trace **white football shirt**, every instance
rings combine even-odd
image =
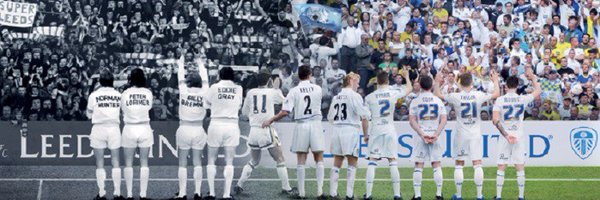
[[[102,87],[91,93],[88,99],[87,110],[86,114],[88,118],[91,118],[93,124],[103,124],[107,123],[112,124],[120,124],[120,104],[121,94],[113,88],[109,87]]]
[[[209,90],[207,98],[207,102],[210,107],[211,111],[211,118],[234,119],[239,119],[239,111],[242,105],[243,95],[243,91],[242,87],[229,80],[222,80],[217,83],[212,85]]]
[[[370,113],[365,105],[361,96],[350,88],[343,88],[340,93],[333,98],[329,109],[328,116],[328,120],[333,121],[333,124],[340,125],[351,125],[361,127],[361,118],[369,118]]]
[[[456,112],[457,124],[457,132],[469,138],[475,138],[481,136],[481,122],[480,115],[482,104],[490,100],[492,96],[491,94],[485,93],[479,91],[473,90],[468,91],[463,91],[456,93],[451,93],[447,95],[446,99]]]
[[[425,135],[433,135],[437,129],[439,124],[439,120],[442,115],[446,115],[447,112],[444,103],[439,98],[435,96],[430,92],[421,92],[411,102],[409,109],[409,115],[417,117],[417,121],[423,131]]]
[[[180,120],[187,121],[201,121],[205,118],[206,112],[206,104],[205,106],[206,100],[207,90],[202,88],[190,88],[185,84],[179,84],[180,99],[179,106],[179,116]]]
[[[153,103],[153,97],[152,93],[149,89],[145,88],[131,87],[123,92],[121,96],[121,107],[124,116],[123,121],[126,123],[141,123],[150,121],[149,112],[152,107]]]
[[[534,96],[531,94],[523,95],[519,95],[515,93],[508,93],[503,96],[499,97],[494,105],[493,110],[495,113],[496,111],[500,112],[500,123],[508,133],[515,134],[519,137],[523,136],[523,125],[524,113],[526,105],[534,101]]]
[[[274,106],[276,104],[282,104],[285,97],[284,97],[281,90],[272,88],[256,88],[248,91],[244,103],[241,113],[249,117],[250,126],[261,126],[263,122],[269,119],[274,116],[275,109]]]
[[[404,97],[407,95],[406,91],[393,89],[389,87],[380,88],[365,97],[365,101],[368,106],[371,113],[371,122],[374,126],[378,126],[391,125],[394,120],[394,111],[396,103],[399,99]]]
[[[322,95],[322,89],[320,86],[313,84],[308,80],[303,80],[295,87],[290,90],[283,104],[283,110],[290,112],[294,111],[294,120],[305,120],[309,119],[320,120],[322,119],[321,105]]]

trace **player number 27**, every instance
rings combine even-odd
[[[522,114],[523,114],[524,110],[524,105],[522,104],[519,104],[515,105],[507,105],[503,106],[504,111],[504,120],[508,120],[514,117],[515,119],[519,119]],[[515,113],[515,109],[516,107],[516,111]]]

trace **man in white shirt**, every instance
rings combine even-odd
[[[290,90],[283,104],[283,108],[279,113],[262,124],[263,128],[270,126],[274,122],[290,114],[290,112],[294,112],[294,119],[296,123],[292,142],[291,151],[297,154],[298,197],[305,198],[305,166],[304,168],[309,150],[313,153],[315,161],[317,164],[316,170],[317,184],[317,196],[321,199],[327,199],[322,190],[324,178],[324,173],[323,152],[325,149],[323,129],[321,123],[323,117],[321,111],[321,105],[323,93],[321,87],[310,82],[312,75],[311,70],[309,66],[304,65],[298,68],[298,75],[300,79],[300,83],[295,87]]]
[[[229,67],[223,67],[219,72],[220,81],[210,87],[207,97],[207,103],[211,111],[211,121],[208,130],[208,141],[207,139],[208,149],[207,176],[209,187],[209,199],[215,199],[215,188],[214,183],[217,170],[215,164],[218,154],[219,148],[223,147],[225,151],[225,165],[223,173],[225,178],[225,182],[223,199],[232,199],[230,191],[234,173],[233,161],[235,154],[235,150],[239,143],[240,131],[238,123],[239,111],[242,105],[243,92],[243,88],[233,82],[235,77],[233,69]]]
[[[355,48],[360,44],[363,31],[355,25],[355,20],[352,16],[347,19],[348,26],[342,29],[338,36],[339,40],[339,44],[341,45],[340,54],[340,67],[347,72],[356,72],[357,65],[355,67],[356,61]]]
[[[96,158],[96,178],[99,191],[96,199],[105,198],[105,185],[106,173],[104,167],[104,152],[107,148],[111,150],[112,175],[114,190],[114,198],[122,198],[120,193],[121,177],[121,171],[119,163],[119,154],[121,145],[120,114],[120,104],[121,94],[113,88],[113,84],[114,78],[111,72],[107,71],[102,71],[99,80],[101,87],[90,94],[86,110],[87,117],[92,119],[92,127],[90,137],[90,145],[94,150],[94,154]]]

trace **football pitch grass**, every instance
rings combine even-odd
[[[0,199],[92,199],[97,191],[94,166],[0,166]],[[526,167],[526,199],[566,199],[589,200],[600,199],[600,167]],[[251,178],[244,187],[244,193],[235,196],[236,199],[288,199],[279,195],[281,185],[274,168],[256,168],[253,173]],[[155,199],[169,199],[178,189],[176,166],[150,166],[150,182],[148,188],[148,197]],[[373,199],[392,199],[393,194],[388,167],[379,167],[376,172],[376,178],[373,190]],[[506,173],[504,188],[502,196],[506,200],[517,199],[518,190],[514,168],[509,168]],[[484,195],[486,199],[492,199],[496,191],[496,167],[485,167]],[[402,194],[404,199],[410,199],[413,195],[411,168],[400,168]],[[423,176],[423,185],[422,189],[423,199],[434,199],[435,193],[435,184],[432,178],[432,168],[425,168]],[[464,167],[465,180],[463,190],[463,199],[475,199],[476,190],[472,179],[474,170],[470,167]],[[455,190],[452,167],[443,168],[444,184],[443,194],[446,199],[450,199]],[[306,172],[307,176],[306,188],[307,198],[316,198],[316,184],[314,168],[307,168]],[[354,194],[356,199],[360,199],[365,192],[365,168],[360,168],[357,173]],[[345,180],[346,172],[343,168],[340,172],[340,181],[338,191],[340,198],[345,195],[346,182]],[[218,167],[216,186],[217,197],[221,196],[223,184],[222,167]],[[110,176],[110,168],[107,168],[107,178],[106,185],[107,197],[111,198],[113,185]],[[134,197],[139,193],[139,168],[134,168]],[[188,170],[188,195],[193,193],[192,170],[191,166]],[[329,169],[326,169],[326,177],[323,189],[325,194],[329,194]],[[289,169],[289,175],[292,188],[296,185],[295,169]],[[205,176],[202,187],[204,195],[208,190],[208,185]],[[234,185],[241,172],[241,167],[236,167]],[[125,182],[121,187],[121,193],[125,195]]]

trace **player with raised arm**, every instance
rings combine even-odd
[[[297,154],[297,168],[298,190],[298,198],[305,198],[305,164],[309,150],[313,152],[314,159],[317,164],[316,170],[317,184],[317,194],[319,199],[328,199],[322,192],[324,177],[324,173],[323,152],[325,149],[323,129],[321,123],[323,117],[321,112],[322,92],[322,87],[311,83],[312,72],[309,66],[303,65],[298,70],[300,82],[297,87],[291,88],[283,104],[282,110],[276,115],[263,123],[262,128],[267,127],[276,121],[288,115],[293,111],[296,124],[292,140],[291,151]]]
[[[496,181],[497,187],[495,200],[501,199],[502,188],[504,183],[504,175],[507,164],[514,164],[516,169],[517,181],[519,193],[518,200],[524,200],[525,174],[525,159],[527,147],[526,138],[523,129],[523,125],[524,111],[525,107],[541,94],[541,88],[536,76],[535,76],[530,68],[526,73],[527,78],[530,80],[534,88],[533,94],[518,95],[516,91],[519,84],[519,78],[512,76],[507,78],[506,82],[507,90],[505,95],[498,98],[493,108],[493,114],[492,119],[493,123],[497,128],[505,139],[500,138],[498,141],[498,167]]]
[[[441,160],[443,152],[442,146],[438,139],[446,124],[447,120],[447,112],[443,102],[432,93],[433,81],[431,77],[427,76],[423,76],[419,79],[419,83],[423,91],[414,99],[411,102],[409,109],[409,118],[410,124],[419,137],[414,139],[415,144],[414,150],[415,170],[414,168],[413,179],[414,195],[413,200],[421,200],[421,192],[422,174],[425,161],[431,161],[433,169],[433,175],[437,188],[436,199],[439,200],[444,198],[441,196],[443,177],[441,166]]]
[[[366,182],[366,192],[364,199],[371,200],[373,184],[375,177],[375,172],[377,165],[377,161],[386,158],[389,163],[389,170],[393,186],[394,200],[401,199],[400,184],[400,177],[397,160],[398,144],[396,141],[398,137],[394,125],[394,120],[393,115],[396,102],[407,95],[412,91],[412,86],[407,69],[405,70],[403,76],[407,82],[404,88],[391,88],[389,85],[389,74],[386,72],[381,72],[377,74],[377,90],[366,96],[365,101],[370,110],[371,116],[369,135],[365,136],[365,140],[368,145],[368,156],[369,162],[367,167]]]
[[[203,172],[201,158],[207,140],[207,136],[203,127],[203,123],[206,113],[206,106],[205,104],[208,86],[208,80],[200,75],[207,72],[203,67],[199,67],[196,73],[186,73],[184,66],[184,60],[183,55],[178,62],[178,71],[177,73],[179,85],[179,111],[180,125],[176,133],[176,140],[178,152],[179,164],[178,170],[179,190],[174,199],[186,199],[187,177],[188,179],[187,168],[187,162],[190,149],[192,150],[192,159],[194,167],[193,176],[195,184],[194,200],[202,199],[201,188]]]
[[[239,111],[242,105],[243,95],[243,88],[233,82],[234,78],[234,72],[232,68],[228,67],[223,67],[219,72],[220,81],[210,87],[208,94],[207,101],[211,111],[211,121],[208,130],[208,153],[207,174],[209,189],[209,196],[203,199],[215,199],[215,187],[214,182],[217,171],[215,164],[218,154],[219,148],[223,147],[225,151],[225,166],[223,172],[225,179],[223,199],[232,199],[230,192],[234,174],[233,160],[235,155],[235,148],[239,145],[240,131],[238,122],[239,116]]]
[[[366,139],[368,136],[368,118],[370,114],[368,109],[364,103],[361,95],[356,92],[359,86],[360,75],[350,72],[343,80],[343,87],[339,94],[333,97],[331,105],[328,114],[328,120],[333,123],[333,131],[331,141],[331,152],[334,156],[334,161],[330,176],[330,194],[332,199],[338,199],[337,195],[339,172],[345,157],[348,163],[347,174],[346,200],[354,199],[353,191],[359,152],[361,131]]]
[[[124,91],[121,96],[121,108],[123,111],[123,120],[125,124],[122,135],[122,146],[124,149],[125,160],[124,177],[126,182],[127,192],[127,198],[133,198],[132,190],[133,184],[133,160],[137,148],[139,148],[140,168],[140,199],[146,199],[147,188],[149,177],[148,159],[150,148],[154,142],[153,130],[150,125],[150,120],[149,113],[153,103],[153,97],[152,93],[149,89],[145,88],[146,84],[146,78],[143,69],[136,68],[132,70],[128,80],[131,87]]]
[[[460,92],[452,93],[445,96],[441,93],[440,85],[443,82],[442,73],[437,73],[434,89],[435,95],[441,99],[446,101],[453,107],[457,114],[457,122],[456,133],[453,139],[453,157],[455,160],[455,167],[454,176],[456,188],[456,192],[452,197],[453,200],[462,200],[462,185],[464,180],[463,169],[466,159],[470,158],[473,164],[474,172],[474,180],[477,192],[476,200],[483,200],[482,186],[483,188],[484,175],[482,167],[483,149],[483,141],[481,129],[481,120],[479,114],[481,111],[482,104],[500,96],[498,76],[493,70],[490,74],[494,87],[493,94],[486,93],[473,89],[473,76],[469,73],[464,73],[459,76]]]
[[[114,77],[110,71],[105,70],[100,73],[99,83],[101,87],[90,94],[86,113],[88,118],[92,120],[92,127],[90,137],[90,146],[93,148],[96,159],[96,178],[99,191],[95,199],[99,200],[106,199],[105,194],[106,194],[105,187],[106,172],[104,168],[104,153],[106,148],[110,149],[111,155],[112,171],[112,175],[114,190],[114,199],[124,199],[121,195],[120,187],[121,183],[121,170],[119,162],[119,158],[121,143],[120,116],[120,104],[121,94],[113,88]]]
[[[250,132],[248,136],[248,145],[251,149],[251,159],[244,167],[238,182],[234,189],[237,195],[243,191],[243,186],[250,176],[254,168],[259,164],[261,157],[261,153],[263,149],[267,149],[272,157],[277,163],[277,173],[281,181],[282,187],[282,194],[292,196],[298,193],[296,189],[290,187],[287,168],[285,162],[278,135],[274,127],[270,126],[265,128],[261,127],[262,123],[275,115],[275,104],[283,104],[284,97],[280,89],[268,88],[268,84],[270,79],[270,74],[265,72],[258,73],[259,88],[252,89],[248,91],[242,109],[242,114],[248,116],[250,125]]]

